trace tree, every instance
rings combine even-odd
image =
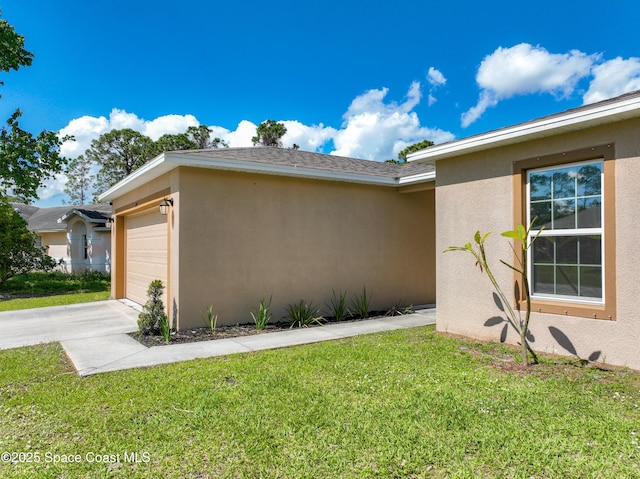
[[[46,254],[46,248],[36,246],[36,235],[27,229],[27,222],[11,206],[4,198],[0,198],[0,285],[4,284],[9,278],[35,270],[52,270],[56,262]]]
[[[44,130],[37,137],[19,127],[19,120],[22,113],[18,108],[7,121],[7,125],[0,130],[0,195],[6,197],[10,194],[27,202],[37,198],[37,188],[46,180],[61,172],[66,160],[58,154],[61,143],[69,138],[58,138],[57,133]],[[15,32],[14,28],[5,19],[0,19],[0,71],[18,70],[21,66],[31,66],[33,54],[24,49],[24,37]]]
[[[196,144],[196,149],[205,149],[218,148],[219,146],[228,147],[228,145],[221,138],[217,137],[211,139],[211,130],[205,125],[200,125],[198,126],[191,126],[188,128],[186,133],[192,142]]]
[[[36,236],[28,230],[26,221],[12,208],[7,199],[10,195],[26,202],[37,198],[37,190],[44,180],[52,177],[63,170],[66,160],[58,154],[61,143],[69,138],[58,138],[57,133],[44,130],[36,136],[20,128],[18,120],[23,113],[17,108],[0,131],[0,285],[13,276],[25,273],[35,269],[52,269],[55,263],[46,253],[44,248],[36,247]],[[0,19],[0,71],[7,72],[31,65],[33,54],[24,49],[24,37],[18,34],[6,20]]]
[[[516,264],[511,264],[501,259],[500,262],[520,275],[520,282],[516,281],[514,285],[514,290],[516,306],[512,307],[510,301],[493,274],[486,257],[485,240],[491,234],[489,233],[483,235],[477,230],[474,236],[474,245],[467,243],[463,246],[451,246],[443,252],[461,251],[469,253],[474,257],[476,266],[487,275],[495,290],[494,300],[501,311],[508,315],[506,320],[500,317],[492,318],[485,323],[486,327],[504,323],[503,330],[501,337],[506,337],[508,326],[514,327],[520,338],[520,346],[523,365],[529,366],[529,353],[534,363],[538,362],[537,355],[531,347],[528,340],[531,336],[529,329],[531,310],[531,298],[527,264],[528,252],[544,228],[543,225],[534,236],[529,235],[533,228],[536,218],[530,224],[527,229],[521,224],[516,225],[515,230],[503,232],[502,236],[516,240],[519,245],[518,250],[512,246],[513,251],[516,255]],[[521,308],[520,287],[525,301],[525,317],[521,317]]]
[[[8,72],[11,70],[17,70],[23,66],[30,66],[32,63],[33,53],[24,49],[24,37],[18,34],[10,24],[5,19],[0,19],[0,45],[2,46],[0,56],[0,71]],[[0,85],[4,84],[2,81]]]
[[[71,161],[65,171],[67,178],[66,186],[64,191],[71,199],[70,204],[76,204],[81,205],[86,203],[88,199],[88,195],[91,185],[93,176],[90,171],[91,167],[91,162],[82,155]]]
[[[66,137],[61,140],[55,132],[43,130],[38,136],[34,137],[31,133],[21,129],[18,120],[22,113],[17,109],[7,121],[7,125],[0,130],[0,195],[7,196],[9,192],[27,202],[37,198],[37,189],[44,181],[54,176],[62,171],[67,160],[59,155],[60,144],[70,138]]]
[[[95,196],[99,195],[143,165],[155,155],[155,143],[146,136],[132,129],[121,129],[108,132],[93,140],[90,147],[85,153],[86,158],[100,166],[95,185]]]
[[[198,149],[198,145],[191,139],[187,133],[182,133],[180,134],[163,134],[155,143],[155,153],[158,154],[169,151],[189,150]]]
[[[408,154],[424,149],[430,146],[433,146],[433,141],[425,140],[418,143],[413,144],[407,147],[398,153],[397,157],[400,162],[406,163]]]
[[[266,120],[257,127],[256,134],[252,139],[253,145],[255,146],[259,144],[263,146],[276,147],[282,147],[282,143],[281,138],[286,134],[287,130],[284,124],[271,120]]]

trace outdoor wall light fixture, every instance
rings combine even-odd
[[[109,216],[105,223],[105,226],[108,228],[112,228],[114,221],[113,217],[111,216]]]
[[[168,214],[170,205],[171,206],[173,206],[173,199],[171,198],[167,199],[165,197],[159,205],[160,211],[161,214],[165,216]]]

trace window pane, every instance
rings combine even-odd
[[[574,236],[558,236],[556,239],[556,262],[559,264],[578,264],[578,238]]]
[[[541,226],[545,226],[547,229],[551,227],[551,201],[544,201],[544,202],[531,203],[530,215],[530,219],[532,220],[537,217],[537,219],[534,225],[534,229],[540,229]]]
[[[578,196],[601,195],[601,182],[602,164],[591,164],[580,167],[578,174]]]
[[[577,218],[578,224],[578,228],[601,228],[601,199],[599,198],[582,198],[578,199],[578,213]]]
[[[575,180],[577,175],[576,168],[561,168],[553,171],[553,197],[558,199],[575,197]]]
[[[580,264],[601,265],[601,236],[584,237],[580,237],[579,241],[580,255]]]
[[[579,292],[578,285],[578,266],[556,266],[556,294],[563,295],[577,296]]]
[[[533,244],[533,264],[548,263],[554,263],[554,244],[551,238],[547,237],[539,237]]]
[[[542,266],[536,265],[533,269],[533,293],[544,294],[554,294],[554,266]]]
[[[531,201],[547,199],[551,199],[551,184],[552,172],[542,172],[540,173],[532,173],[529,178],[530,188],[530,197]]]
[[[580,295],[584,297],[598,298],[602,297],[602,267],[580,267],[580,278],[581,290]]]
[[[560,167],[528,171],[528,193],[529,219],[538,218],[534,229],[540,229],[543,225],[545,230],[533,245],[530,252],[532,293],[577,298],[601,299],[603,294],[602,241],[602,184],[603,164],[601,160],[587,163],[568,165]],[[570,236],[557,234],[562,232],[570,233]]]
[[[575,218],[575,200],[557,200],[553,202],[553,229],[573,229],[576,227]]]

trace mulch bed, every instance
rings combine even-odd
[[[172,332],[170,342],[166,343],[162,336],[154,336],[144,335],[140,336],[136,333],[130,333],[129,335],[144,345],[148,347],[204,341],[260,334],[264,334],[272,332],[287,330],[289,326],[285,324],[273,324],[267,325],[266,329],[261,331],[257,330],[253,324],[243,324],[245,325],[222,326],[217,326],[213,334],[207,327],[197,328],[191,328]]]
[[[217,326],[213,334],[207,327],[195,328],[190,328],[171,333],[171,338],[169,343],[165,342],[162,336],[156,336],[144,335],[140,336],[136,333],[129,333],[129,336],[148,347],[187,343],[252,335],[261,334],[267,334],[273,332],[289,330],[291,326],[287,323],[276,323],[268,324],[265,330],[260,331],[256,329],[254,324],[249,324],[226,326]],[[372,312],[369,318],[363,319],[354,319],[342,322],[362,321],[385,316],[385,312]],[[324,324],[336,322],[334,318],[325,318]],[[307,327],[317,327],[321,325],[315,324]]]

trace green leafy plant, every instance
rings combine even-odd
[[[334,289],[332,292],[333,294],[329,304],[326,305],[329,310],[330,315],[334,317],[336,321],[342,321],[348,317],[349,312],[346,300],[347,291],[340,291],[337,295]]]
[[[403,301],[399,301],[393,305],[385,314],[385,316],[399,316],[413,313],[412,305],[404,305]]]
[[[251,313],[254,322],[257,330],[264,330],[271,319],[272,316],[271,311],[271,307],[272,297],[271,295],[268,304],[264,298],[261,299],[257,308],[254,309]]]
[[[297,303],[288,305],[286,309],[287,313],[287,319],[291,324],[290,328],[297,327],[307,327],[313,323],[322,324],[323,319],[320,315],[319,309],[311,302],[306,302],[301,299],[299,303]]]
[[[522,284],[522,291],[526,305],[524,318],[522,317],[520,307],[520,286],[516,280],[514,288],[516,310],[512,307],[511,303],[495,278],[487,261],[485,247],[485,242],[490,233],[482,234],[477,230],[474,236],[474,245],[468,243],[461,247],[451,246],[443,252],[461,251],[470,253],[475,259],[480,271],[485,273],[491,282],[500,300],[499,308],[507,314],[507,321],[516,331],[520,337],[520,341],[522,360],[525,366],[529,364],[529,353],[534,363],[538,362],[537,356],[528,342],[530,314],[531,310],[530,288],[527,273],[527,253],[544,228],[540,228],[535,235],[531,236],[531,231],[537,218],[534,218],[529,227],[525,228],[522,224],[518,224],[515,230],[503,232],[502,236],[516,240],[520,246],[518,252],[511,246],[514,251],[517,265],[512,265],[500,259],[500,262],[519,274]]]
[[[138,335],[157,335],[162,333],[162,324],[168,322],[167,316],[164,311],[164,306],[161,298],[164,287],[160,280],[152,280],[147,291],[148,299],[146,303],[143,307],[143,311],[139,314],[138,325]]]
[[[349,314],[356,318],[368,318],[369,316],[371,296],[367,294],[366,285],[363,289],[362,293],[354,295],[351,301],[349,309]]]
[[[203,320],[207,325],[209,329],[211,334],[215,334],[216,329],[217,325],[218,316],[213,313],[213,307],[214,306],[210,305],[205,312],[201,312],[201,316]]]
[[[167,316],[165,315],[161,318],[160,325],[161,335],[166,343],[169,343],[170,339],[171,328],[170,328]]]

